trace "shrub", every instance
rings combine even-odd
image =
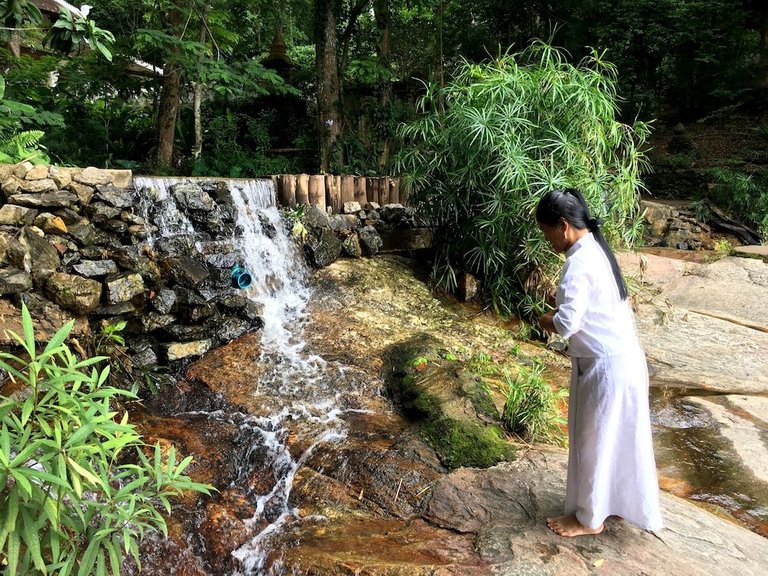
[[[542,378],[543,364],[537,360],[530,369],[521,366],[516,378],[508,381],[508,393],[502,415],[502,421],[508,430],[532,441],[548,441],[558,443],[564,443],[564,436],[562,431],[565,421],[560,412],[561,405],[567,395],[567,389],[554,390],[548,382]]]
[[[159,444],[153,448],[145,445],[126,414],[119,415],[113,406],[122,397],[134,397],[131,393],[105,385],[109,372],[108,366],[100,370],[95,366],[105,358],[96,357],[79,361],[64,343],[72,327],[72,321],[61,328],[49,341],[41,353],[37,352],[32,321],[27,308],[22,307],[23,336],[12,334],[23,350],[23,357],[5,352],[0,353],[0,366],[22,389],[8,397],[0,396],[0,529],[0,559],[6,567],[4,574],[119,575],[124,554],[130,554],[138,561],[138,542],[147,531],[166,531],[165,521],[159,510],[160,505],[170,514],[170,498],[186,490],[209,493],[209,486],[193,482],[182,473],[192,461],[189,456],[177,464],[173,448],[163,455]]]
[[[405,145],[396,165],[417,203],[436,227],[437,253],[432,274],[444,288],[455,289],[457,273],[463,269],[484,278],[488,298],[500,312],[531,317],[541,310],[544,302],[535,291],[551,277],[558,262],[539,232],[533,215],[538,199],[553,188],[574,187],[582,190],[596,216],[605,219],[605,236],[616,245],[632,245],[640,236],[638,191],[642,186],[639,176],[647,161],[641,149],[650,129],[640,121],[631,126],[617,122],[616,69],[596,52],[576,66],[568,63],[562,53],[547,44],[537,43],[520,54],[506,55],[486,64],[463,63],[452,82],[440,87],[430,85],[418,105],[422,117],[399,130]]]

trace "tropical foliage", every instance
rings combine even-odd
[[[194,482],[182,474],[192,461],[190,456],[177,463],[174,449],[162,450],[160,445],[146,446],[120,406],[121,400],[132,398],[129,392],[106,385],[110,367],[97,368],[103,357],[78,360],[65,343],[73,324],[69,322],[52,337],[42,351],[38,351],[31,317],[26,307],[22,308],[23,335],[12,334],[20,347],[20,355],[0,352],[0,368],[8,373],[18,390],[9,396],[0,396],[0,523],[0,557],[6,574],[119,575],[124,555],[129,554],[138,562],[138,542],[146,533],[167,530],[161,509],[170,514],[172,498],[186,491],[209,492],[209,486]]]
[[[640,174],[645,162],[642,149],[649,127],[640,121],[631,126],[617,121],[616,69],[597,51],[574,67],[559,50],[540,42],[523,52],[502,56],[485,64],[462,63],[453,80],[442,87],[430,85],[418,104],[423,116],[401,130],[405,143],[398,167],[414,190],[414,198],[436,225],[442,236],[433,274],[440,285],[453,290],[459,272],[468,271],[484,278],[489,298],[502,313],[531,315],[541,309],[541,300],[535,297],[521,298],[551,273],[555,260],[538,230],[533,215],[538,200],[547,190],[574,186],[583,192],[597,217],[606,219],[605,235],[617,245],[631,245],[639,236],[638,193],[642,186]]]

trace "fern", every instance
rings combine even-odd
[[[40,143],[45,133],[39,130],[20,131],[10,136],[0,135],[0,162],[5,163],[14,164],[25,161],[30,161],[34,163],[48,163],[50,158],[44,153],[45,148]]]

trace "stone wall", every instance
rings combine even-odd
[[[19,334],[21,301],[31,310],[41,342],[71,318],[76,320],[73,336],[92,354],[103,325],[125,320],[123,362],[131,368],[143,369],[197,355],[261,326],[256,304],[232,286],[230,269],[238,257],[230,247],[235,227],[231,198],[226,188],[213,183],[190,184],[180,188],[175,203],[195,216],[208,218],[195,236],[181,235],[146,243],[148,234],[158,233],[158,225],[142,215],[139,205],[140,194],[132,189],[130,171],[49,167],[26,164],[0,167],[0,314],[4,319],[0,336],[0,345],[9,345],[8,328]],[[218,248],[199,251],[200,244]],[[151,206],[149,213],[160,208]]]
[[[73,334],[92,355],[105,327],[124,320],[126,345],[119,352],[128,368],[142,370],[199,355],[212,348],[261,326],[259,305],[233,286],[231,270],[239,259],[234,239],[243,234],[236,224],[237,210],[225,181],[183,181],[169,187],[168,198],[159,201],[150,190],[134,190],[131,171],[48,167],[24,163],[0,168],[0,315],[4,320],[0,334],[0,345],[11,344],[7,329],[21,333],[20,310],[23,301],[32,313],[40,342],[46,340],[70,318],[76,321]],[[372,256],[382,251],[411,251],[430,247],[431,237],[428,230],[420,227],[413,209],[394,204],[346,202],[337,215],[319,206],[303,206],[300,221],[295,211],[285,223],[303,243],[304,254],[312,267],[324,267],[340,257]],[[182,213],[190,228],[169,221],[168,213]]]

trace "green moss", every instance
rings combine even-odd
[[[452,469],[460,467],[487,467],[492,466],[500,462],[514,459],[514,448],[505,441],[503,433],[499,428],[486,426],[472,422],[464,422],[450,418],[439,418],[423,422],[421,426],[421,433],[425,440],[431,445],[438,455],[442,463],[448,468]]]
[[[499,420],[500,416],[489,391],[487,385],[483,379],[470,373],[462,372],[459,376],[461,380],[460,394],[469,399],[478,416],[485,416],[495,420]]]

